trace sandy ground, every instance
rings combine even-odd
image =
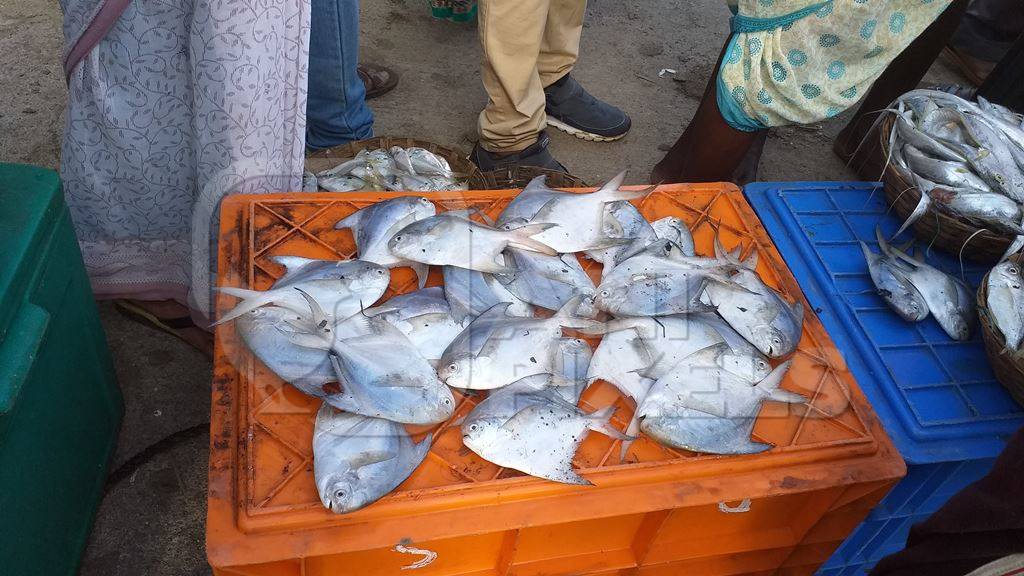
[[[208,418],[210,364],[199,354],[173,338],[130,321],[104,303],[101,312],[126,401],[126,414],[114,467],[118,467],[161,438],[185,429],[178,442],[129,469],[119,482],[109,487],[80,570],[85,576],[209,574],[204,552],[205,488],[208,439],[201,426]],[[661,151],[675,140],[695,109],[726,35],[728,12],[721,0],[590,0],[577,77],[595,94],[621,106],[632,115],[634,128],[624,140],[609,144],[588,143],[554,132],[553,152],[575,173],[593,183],[628,167],[631,182],[644,182]],[[403,73],[399,89],[371,103],[376,113],[376,132],[381,135],[419,137],[469,150],[475,137],[476,116],[486,99],[479,80],[476,26],[433,21],[422,0],[375,0],[363,4],[362,34],[363,60],[389,65]],[[62,44],[59,7],[53,0],[0,0],[0,160],[58,167],[65,91],[60,62]],[[820,125],[772,131],[761,166],[762,180],[849,180],[854,175],[831,154],[831,140],[845,123],[846,115]],[[964,82],[940,59],[926,78],[926,82]],[[657,77],[663,67],[677,70],[676,76]]]

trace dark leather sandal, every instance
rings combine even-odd
[[[384,94],[390,91],[397,86],[399,79],[398,73],[391,69],[386,67],[373,64],[359,64],[357,67],[357,72],[365,87],[367,100],[375,98]]]

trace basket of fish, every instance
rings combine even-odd
[[[377,137],[313,152],[307,155],[303,180],[303,190],[308,192],[323,191],[333,192],[388,191],[431,192],[482,188],[483,182],[478,168],[462,154],[454,150],[431,142],[408,138]]]
[[[513,168],[483,172],[484,189],[498,190],[503,189],[517,189],[522,188],[539,176],[544,176],[548,185],[554,188],[582,188],[588,185],[583,179],[565,172],[537,167],[517,165]]]
[[[995,266],[983,280],[977,294],[977,303],[985,346],[996,377],[1019,403],[1024,407],[1024,351],[1021,346],[1024,341],[1024,278],[1021,267],[1024,257],[1018,254]]]
[[[541,175],[521,190],[445,192],[422,196],[399,192],[233,196],[222,207],[208,534],[208,551],[214,568],[292,560],[339,572],[381,574],[442,558],[437,574],[509,572],[511,566],[529,566],[532,573],[589,573],[606,569],[611,555],[624,567],[692,561],[729,564],[740,549],[724,545],[681,546],[696,514],[723,524],[714,532],[720,542],[748,542],[766,530],[787,535],[749,559],[758,571],[780,566],[804,533],[846,489],[880,498],[878,488],[903,475],[903,465],[834,347],[738,189],[722,184],[622,187],[622,174],[597,190],[573,192],[550,188]],[[791,530],[785,510],[800,510],[804,528]]]
[[[1017,249],[1024,245],[1024,211],[1024,132],[1021,115],[982,99],[974,103],[944,92],[931,90],[914,90],[903,95],[892,104],[881,125],[881,150],[887,161],[883,178],[887,197],[894,210],[905,222],[900,232],[912,225],[917,238],[953,254],[959,254],[968,259],[994,263],[1005,257],[1012,244]]]

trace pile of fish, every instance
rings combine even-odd
[[[881,233],[880,229],[876,228],[876,237],[882,254],[876,254],[862,241],[861,247],[868,265],[869,273],[879,295],[900,317],[909,322],[921,322],[931,315],[951,338],[958,341],[964,341],[970,338],[977,316],[972,289],[959,279],[947,274],[928,264],[921,257],[915,258],[899,248],[890,245]]]
[[[889,109],[895,114],[894,128],[889,136],[890,159],[908,182],[921,191],[921,200],[897,235],[918,220],[932,207],[984,229],[1016,239],[1008,255],[1024,245],[1024,116],[979,97],[977,104],[945,92],[933,90],[912,90],[894,101]]]
[[[280,377],[325,403],[316,418],[313,445],[315,482],[324,506],[338,513],[353,511],[378,499],[399,485],[427,455],[431,437],[414,444],[402,424],[431,425],[449,420],[456,410],[455,389],[480,400],[460,423],[464,445],[487,461],[561,483],[590,484],[571,467],[575,452],[591,431],[623,441],[622,455],[640,432],[670,447],[708,453],[749,455],[771,447],[750,437],[762,401],[805,402],[805,397],[779,388],[792,361],[773,362],[793,353],[802,334],[803,306],[785,300],[757,276],[754,256],[741,261],[741,249],[728,253],[716,239],[714,256],[696,256],[689,228],[677,217],[648,222],[631,202],[651,192],[621,190],[624,173],[593,193],[575,194],[548,188],[539,176],[507,205],[495,222],[473,211],[438,211],[427,198],[408,196],[385,200],[351,214],[336,225],[352,231],[360,259],[341,262],[278,257],[287,272],[267,291],[220,288],[242,300],[218,322],[235,319],[238,333],[255,356]],[[633,400],[638,408],[624,433],[610,423],[614,409],[607,405],[589,413],[578,406],[582,392],[597,380],[607,381]],[[379,302],[389,284],[389,268],[411,266],[420,276],[420,289]],[[597,286],[579,263],[584,256],[604,265]],[[444,286],[424,287],[429,265],[442,267]],[[602,338],[596,349],[566,330]]]
[[[345,160],[336,166],[315,174],[306,170],[303,179],[303,191],[353,192],[358,191],[403,191],[422,192],[468,190],[466,175],[453,172],[447,160],[423,148],[394,146],[389,149],[360,150],[354,158]]]
[[[1013,261],[1004,261],[993,268],[987,277],[986,305],[989,317],[1003,337],[1006,350],[1010,352],[1019,352],[1024,338],[1024,278],[1019,264]]]

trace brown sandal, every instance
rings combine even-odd
[[[373,64],[361,64],[357,66],[357,72],[364,84],[366,93],[365,97],[367,100],[375,98],[384,94],[390,91],[397,86],[399,79],[398,73],[391,69],[386,67]]]

